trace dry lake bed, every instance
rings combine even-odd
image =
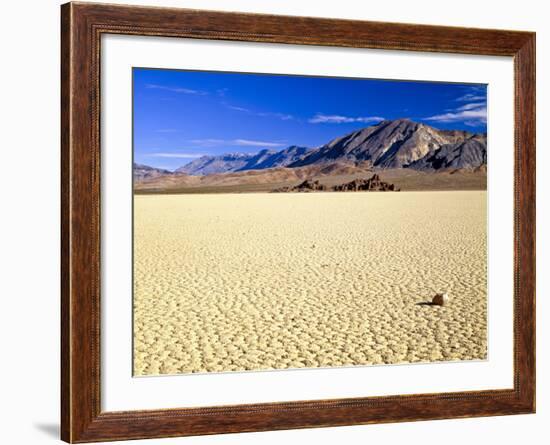
[[[443,192],[357,193],[150,195],[134,196],[134,374],[146,375],[381,364],[486,359],[487,298],[486,261],[486,191],[447,191]],[[427,305],[436,292],[448,292],[451,302],[443,307]]]

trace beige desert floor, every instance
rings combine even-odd
[[[452,192],[176,195],[135,196],[134,371],[136,375],[339,366],[430,361],[484,359],[486,355],[486,191]],[[448,291],[452,301],[445,307],[423,305],[438,291]]]

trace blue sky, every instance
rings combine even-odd
[[[486,132],[486,114],[487,98],[485,85],[319,77],[168,70],[134,68],[134,162],[173,170],[201,156],[237,152],[256,152],[263,148],[282,149],[290,145],[317,147],[335,138],[386,119],[407,118],[443,129],[462,129],[474,132]]]

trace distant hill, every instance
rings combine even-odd
[[[241,153],[230,153],[217,156],[211,156],[205,155],[175,170],[175,173],[183,173],[191,175],[207,175],[221,173],[231,172],[239,170],[247,164],[253,155]]]
[[[239,171],[258,169],[264,169],[280,167],[286,167],[302,158],[310,149],[306,147],[295,146],[291,146],[283,150],[278,151],[272,150],[263,150],[251,158],[247,164],[242,168]]]
[[[171,175],[173,173],[168,170],[156,168],[145,165],[133,163],[133,172],[134,180],[139,181],[143,181],[143,180],[155,178],[163,176]]]
[[[232,172],[280,167],[285,167],[301,158],[309,149],[305,147],[291,146],[286,149],[280,151],[264,149],[257,153],[250,154],[242,153],[233,153],[214,156],[203,156],[177,169],[175,173],[183,173],[193,175],[205,175]]]

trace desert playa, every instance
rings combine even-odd
[[[486,359],[487,296],[486,265],[486,190],[458,191],[323,193],[162,194],[134,196],[134,370],[136,376],[167,374],[345,366]],[[451,300],[444,307],[427,304],[436,292],[447,292]]]

